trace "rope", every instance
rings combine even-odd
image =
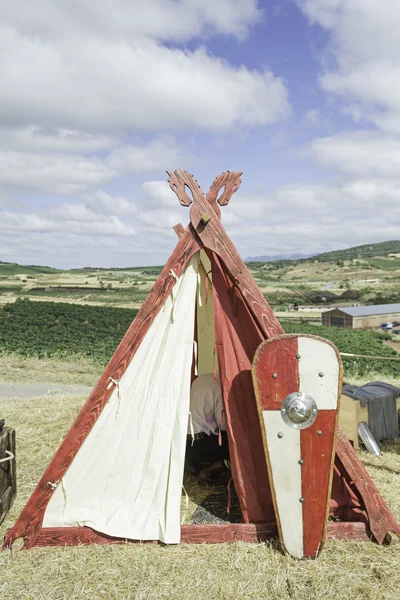
[[[203,306],[201,294],[201,277],[200,270],[197,274],[197,281],[198,299],[198,306],[201,307]]]
[[[59,480],[55,482],[52,482],[48,481],[47,484],[53,491],[55,490],[60,482]]]
[[[362,355],[350,353],[340,353],[341,356],[350,357],[366,358],[373,359],[377,359],[393,361],[400,361],[400,358],[388,357],[380,356]]]
[[[15,458],[13,453],[10,451],[6,450],[5,453],[9,456],[4,457],[6,458],[0,459],[0,463],[3,463],[14,459]]]
[[[194,429],[192,415],[190,411],[189,410],[188,416],[189,414],[189,422],[190,434],[192,438],[192,441],[191,446],[193,446],[195,439]]]
[[[67,502],[67,494],[63,478],[60,479],[62,480],[58,480],[55,482],[47,481],[47,485],[54,491],[58,486],[61,483],[63,495],[64,497],[64,505],[63,512],[65,511]]]
[[[222,429],[224,413],[224,408],[221,412],[220,419],[218,437],[218,443],[221,448],[222,445]]]
[[[66,508],[67,502],[67,493],[64,482],[64,480],[62,477],[61,482],[62,489],[64,500],[64,507],[63,511],[64,513]]]
[[[193,340],[194,361],[194,364],[195,368],[194,369],[196,377],[198,374],[198,346],[197,341]]]
[[[171,288],[171,292],[170,293],[172,305],[170,316],[171,320],[171,323],[174,323],[174,306],[175,298],[174,300],[173,289],[175,288]],[[177,283],[178,281],[178,277],[174,271],[172,268],[168,274],[174,278]]]
[[[118,401],[116,413],[115,418],[116,419],[118,418],[119,414],[121,399],[121,393],[120,384],[121,380],[119,379],[114,379],[111,377],[109,377],[109,383],[107,387],[107,391],[108,390],[110,389],[112,385],[115,385],[117,389],[117,393]]]
[[[227,484],[228,492],[227,510],[227,514],[230,514],[231,502],[231,484],[233,480],[232,476]]]
[[[217,358],[218,358],[216,349],[218,345],[223,345],[222,342],[215,342],[213,350],[213,373],[214,379],[217,379]]]
[[[208,273],[205,278],[205,303],[208,304],[209,292],[209,282]]]
[[[194,367],[194,373],[196,377],[198,374],[198,345],[196,340],[190,340],[185,343],[188,343],[193,344],[193,349]]]

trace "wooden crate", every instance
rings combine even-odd
[[[16,493],[16,483],[15,434],[15,430],[5,426],[0,432],[0,461],[5,458],[9,458],[11,453],[11,459],[0,463],[0,524],[1,524],[8,512],[14,500]]]
[[[340,404],[339,423],[344,432],[352,443],[355,449],[359,449],[358,424],[363,421],[369,424],[368,406],[362,407],[359,401],[343,394],[342,393]],[[400,410],[400,397],[396,399],[397,411]]]

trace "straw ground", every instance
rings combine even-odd
[[[89,599],[174,599],[189,600],[200,599],[227,600],[239,598],[248,599],[284,599],[309,600],[318,599],[387,600],[399,597],[400,581],[400,546],[380,547],[373,543],[329,542],[317,561],[296,561],[281,554],[275,542],[266,544],[250,544],[188,545],[165,547],[155,544],[128,544],[124,545],[37,549],[17,552],[0,552],[0,597],[5,600],[30,599],[34,600]],[[84,401],[84,397],[63,397],[57,396],[25,400],[0,400],[0,415],[6,419],[7,424],[16,428],[18,444],[18,497],[6,520],[0,527],[0,539],[13,523]],[[400,519],[400,445],[393,443],[386,445],[384,457],[379,458],[363,453],[362,458],[397,519]],[[83,383],[79,375],[72,383]]]

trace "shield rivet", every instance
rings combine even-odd
[[[276,379],[277,377],[277,373],[273,373],[272,376],[272,378]]]
[[[279,438],[283,438],[283,433],[282,432],[278,432],[277,437]]]
[[[286,409],[284,408],[282,408],[281,411],[282,413],[286,413]]]
[[[300,354],[296,354],[295,358],[298,360],[300,360],[301,357]]]
[[[320,430],[318,430],[317,433],[318,436],[321,436],[322,435],[322,431]]]
[[[300,503],[302,503],[306,500],[302,497],[300,497],[299,500]]]
[[[319,372],[319,376],[320,378],[324,377],[324,373],[323,372]]]
[[[303,463],[304,465],[304,460],[303,459],[299,459],[298,464],[302,465]]]

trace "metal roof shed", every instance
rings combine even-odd
[[[381,323],[387,321],[400,320],[400,302],[393,304],[388,304],[365,306],[357,306],[339,307],[322,313],[322,325],[328,326],[341,327],[352,329],[363,328],[363,329],[380,327]]]

